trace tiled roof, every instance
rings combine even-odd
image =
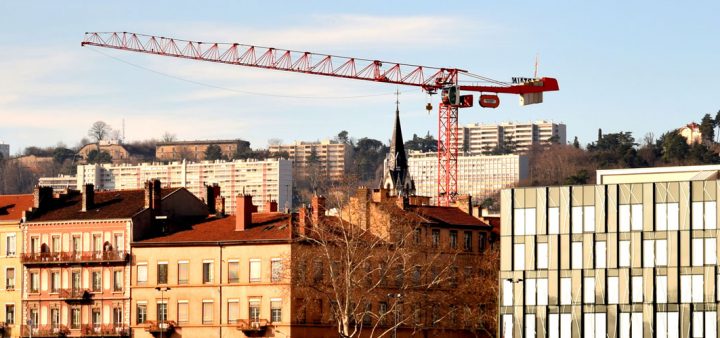
[[[467,226],[490,227],[488,224],[466,213],[460,209],[453,207],[425,206],[412,207],[412,209],[420,215],[432,221],[453,226]]]
[[[235,215],[219,218],[210,217],[194,224],[190,225],[187,229],[181,230],[165,236],[156,237],[136,242],[140,244],[163,243],[169,244],[174,243],[207,242],[236,241],[290,240],[292,236],[292,230],[289,224],[288,218],[291,215],[280,213],[254,213],[252,216],[252,226],[242,231],[235,231],[236,219]]]
[[[65,221],[74,220],[117,219],[130,218],[144,209],[145,201],[144,190],[119,190],[115,191],[96,191],[94,195],[94,207],[86,212],[81,212],[81,205],[82,195],[78,194],[70,195],[49,201],[47,208],[32,217],[28,222]],[[162,198],[179,189],[177,188],[164,189],[162,189]]]
[[[27,210],[32,207],[33,203],[33,195],[29,194],[25,195],[0,195],[0,221],[19,221],[22,217],[22,212]]]

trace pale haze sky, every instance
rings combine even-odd
[[[369,137],[386,141],[391,135],[396,88],[401,91],[400,108],[405,136],[437,132],[437,111],[425,112],[428,97],[416,88],[208,63],[79,46],[85,31],[126,31],[204,41],[233,42],[430,66],[458,68],[508,82],[512,76],[532,76],[536,54],[540,58],[539,75],[558,78],[562,90],[546,94],[544,104],[520,107],[516,96],[502,96],[499,109],[468,108],[460,111],[460,124],[544,119],[567,123],[568,141],[577,135],[583,144],[594,140],[600,127],[606,132],[631,131],[638,140],[647,132],[659,134],[720,110],[720,20],[720,1],[629,1],[435,1],[290,1],[131,1],[113,2],[79,1],[53,2],[1,1],[0,6],[0,142],[9,143],[13,154],[28,146],[52,146],[61,141],[70,147],[78,143],[93,122],[100,119],[119,129],[124,118],[127,141],[158,138],[166,131],[186,140],[241,138],[250,141],[253,148],[266,147],[269,138],[310,141],[331,138],[344,129],[354,137]],[[350,95],[364,98],[339,99]],[[429,99],[437,107],[437,96]],[[247,95],[244,91],[268,95]],[[292,98],[310,95],[313,99]]]

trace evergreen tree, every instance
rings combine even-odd
[[[702,136],[703,141],[709,142],[713,142],[715,138],[714,136],[715,126],[715,121],[710,114],[705,114],[703,117],[699,128]]]
[[[575,136],[574,139],[573,144],[572,142],[573,147],[577,148],[578,149],[580,148],[580,144],[577,136]]]
[[[205,157],[205,160],[213,161],[218,160],[223,158],[222,150],[221,149],[218,145],[212,144],[206,148],[206,149],[204,153]]]

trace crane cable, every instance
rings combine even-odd
[[[90,50],[122,63],[129,65],[133,67],[166,77],[193,84],[210,88],[228,91],[246,95],[295,99],[313,99],[322,100],[345,99],[357,99],[373,97],[396,95],[396,93],[368,94],[366,95],[339,96],[309,96],[287,95],[258,92],[248,91],[225,87],[184,78],[159,71],[143,66],[136,64],[93,48],[87,48]],[[401,91],[398,93],[412,93],[414,92]]]

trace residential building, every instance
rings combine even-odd
[[[60,175],[56,177],[43,177],[39,178],[38,185],[52,188],[54,192],[61,192],[69,190],[78,190],[77,177],[72,175]]]
[[[499,337],[717,337],[720,290],[718,266],[718,192],[720,188],[720,165],[608,170],[597,171],[597,185],[519,188],[502,190],[501,237]]]
[[[0,327],[0,337],[20,337],[22,321],[22,265],[20,259],[23,247],[23,235],[21,230],[24,212],[33,206],[33,195],[0,195],[0,291]]]
[[[495,197],[501,189],[515,186],[522,180],[527,179],[529,168],[527,155],[512,155],[464,155],[458,156],[457,174],[458,194],[463,195],[471,195],[477,201],[482,202],[485,198]],[[429,153],[411,152],[408,161],[409,172],[414,181],[416,195],[423,196],[430,196],[434,199],[437,194],[437,153]]]
[[[291,311],[292,299],[290,275],[284,271],[290,267],[293,232],[290,215],[276,211],[277,205],[271,202],[265,209],[269,212],[253,213],[252,197],[248,195],[237,196],[239,208],[237,215],[225,216],[211,216],[175,233],[134,242],[132,246],[134,258],[132,280],[133,337],[157,337],[161,331],[167,336],[195,337],[214,337],[281,336],[304,337],[291,325],[293,318]]]
[[[10,148],[9,144],[5,144],[1,142],[0,143],[0,157],[1,155],[3,159],[7,159],[10,158]]]
[[[271,145],[268,150],[272,153],[277,153],[286,152],[293,162],[298,174],[303,175],[312,173],[310,169],[316,167],[320,174],[326,175],[330,180],[337,181],[341,180],[344,176],[350,161],[352,152],[352,147],[346,144],[334,141],[325,140],[320,142],[304,142],[298,141],[290,145]]]
[[[122,163],[137,162],[145,160],[151,160],[154,154],[150,152],[148,148],[129,144],[123,144],[122,140],[116,139],[111,140],[101,140],[97,143],[89,143],[80,148],[77,155],[81,157],[81,163],[87,163],[88,156],[93,150],[108,153],[112,158],[112,163]]]
[[[686,139],[687,144],[690,145],[697,143],[698,144],[702,143],[702,134],[700,130],[700,125],[694,122],[692,122],[678,129],[677,128],[677,132]]]
[[[473,155],[487,153],[499,148],[511,151],[513,153],[524,153],[535,145],[548,144],[552,142],[560,144],[566,144],[566,125],[562,123],[558,123],[541,120],[538,121],[522,123],[506,122],[495,124],[484,124],[478,123],[460,127],[458,136],[462,151]]]
[[[218,185],[226,204],[225,209],[227,213],[235,213],[235,196],[242,193],[254,195],[254,204],[261,206],[261,211],[267,201],[275,200],[281,208],[292,208],[291,190],[293,185],[292,166],[290,160],[280,159],[267,159],[262,161],[252,160],[187,162],[157,163],[145,163],[137,165],[121,165],[105,164],[79,165],[77,171],[77,186],[81,187],[85,184],[94,184],[97,190],[114,190],[141,189],[144,181],[151,179],[158,179],[165,183],[165,187],[184,187],[200,198],[205,198],[205,186],[214,184]]]
[[[34,337],[63,335],[73,337],[104,336],[128,336],[131,315],[130,300],[130,287],[131,241],[170,231],[176,219],[185,219],[208,215],[208,207],[184,188],[162,189],[160,181],[147,181],[145,189],[118,191],[95,191],[92,184],[84,185],[82,194],[72,190],[65,194],[54,194],[49,187],[35,187],[32,210],[27,212],[22,237],[23,253],[21,259],[23,265],[22,316],[28,324],[23,326],[21,337]]]
[[[232,140],[211,140],[179,141],[163,142],[157,143],[155,153],[156,160],[161,161],[181,160],[196,161],[201,161],[205,160],[205,152],[210,145],[215,145],[219,147],[224,157],[228,159],[233,159],[238,151],[249,150],[250,143],[240,139]]]

